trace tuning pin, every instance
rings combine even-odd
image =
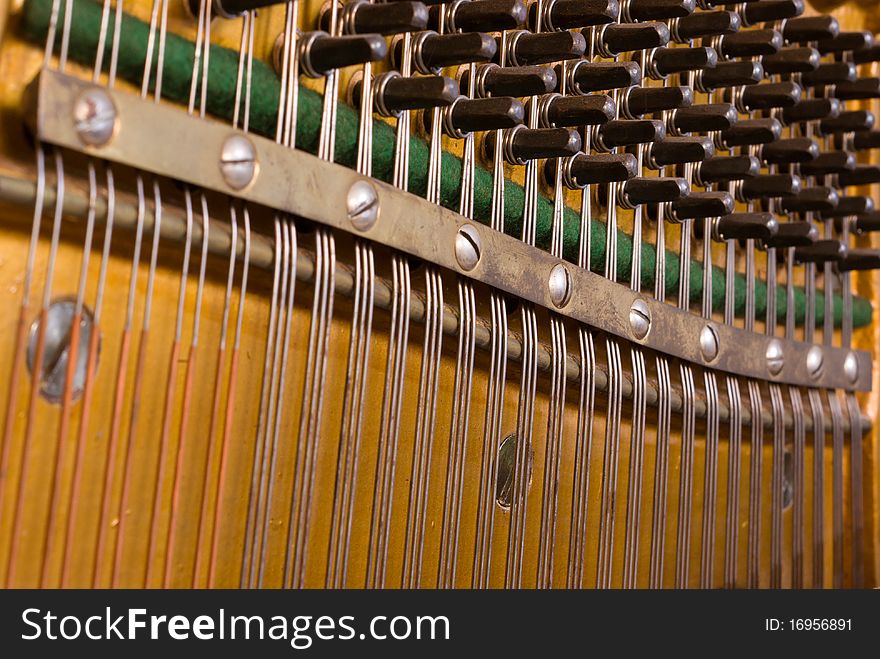
[[[795,261],[802,263],[813,263],[822,264],[828,262],[840,262],[846,255],[848,251],[846,245],[840,241],[824,239],[826,240],[818,240],[808,245],[800,246],[795,249]]]
[[[449,5],[432,7],[430,13],[433,26],[438,27],[440,18],[444,16],[446,30],[450,32],[493,32],[518,28],[525,22],[527,13],[525,5],[521,0],[481,0],[477,2],[467,2],[453,3]]]
[[[630,0],[624,7],[628,14],[627,21],[654,21],[671,19],[688,16],[694,12],[696,5],[695,0]]]
[[[855,165],[855,157],[850,153],[846,151],[829,151],[822,152],[813,160],[809,162],[804,162],[799,165],[799,171],[802,176],[822,176],[839,173],[845,171],[854,169]]]
[[[742,201],[790,196],[798,194],[801,188],[800,177],[788,174],[766,174],[743,180],[739,185],[739,190]]]
[[[506,160],[512,164],[523,165],[528,161],[549,158],[559,158],[572,156],[580,151],[581,139],[577,131],[564,128],[551,128],[529,129],[522,125],[503,131],[503,151]],[[484,144],[488,153],[493,153],[495,140],[495,133],[489,133],[486,137]]]
[[[757,176],[760,171],[760,163],[757,158],[748,155],[726,157],[716,156],[697,164],[694,170],[694,181],[699,185],[704,186],[715,183],[741,180]]]
[[[209,5],[213,14],[222,18],[231,19],[239,17],[248,11],[269,7],[277,4],[281,4],[281,0],[215,0]],[[198,17],[201,6],[201,0],[186,0],[185,6],[192,17]]]
[[[226,19],[233,19],[242,15],[252,9],[257,9],[275,4],[278,0],[217,0],[211,8],[212,13]],[[186,0],[185,6],[185,10],[192,17],[198,17],[201,6],[201,0]]]
[[[498,130],[512,128],[523,123],[525,113],[523,104],[517,98],[505,97],[498,97],[475,99],[460,96],[445,113],[447,132],[457,137],[463,137],[466,133]]]
[[[671,203],[668,207],[671,215],[670,219],[674,221],[681,221],[691,219],[698,219],[725,216],[733,212],[735,205],[733,197],[727,192],[721,191],[710,191],[708,192],[692,192],[687,196]]]
[[[784,39],[791,43],[802,43],[813,42],[825,39],[832,39],[838,35],[840,29],[837,19],[829,15],[818,15],[814,16],[805,16],[786,20],[782,30]]]
[[[443,68],[472,63],[488,62],[495,56],[497,47],[495,41],[491,36],[480,32],[441,35],[431,31],[418,33],[413,39],[413,63],[416,69],[424,74],[437,73]],[[398,40],[393,49],[393,65],[398,69],[402,60],[402,40]]]
[[[836,189],[828,186],[805,187],[797,195],[780,199],[780,208],[787,213],[802,213],[811,211],[820,212],[826,212],[834,210],[839,202],[839,197]]]
[[[555,181],[557,162],[563,166],[563,184],[572,189],[579,189],[591,185],[626,181],[635,177],[638,173],[638,164],[636,158],[631,154],[588,154],[580,153],[568,158],[562,159],[547,159],[545,167],[545,175],[549,183]]]
[[[859,186],[880,183],[880,166],[870,165],[857,165],[854,169],[850,171],[839,172],[837,179],[838,185],[842,187]]]
[[[680,43],[688,43],[691,39],[731,34],[737,32],[742,24],[739,14],[729,11],[701,11],[674,20],[670,25],[670,29],[673,40]]]
[[[772,29],[756,29],[754,30],[743,30],[734,34],[730,34],[711,40],[711,44],[714,45],[719,54],[731,59],[764,56],[778,52],[784,43],[781,33]]]
[[[340,6],[339,17],[344,30],[350,34],[380,33],[388,35],[424,29],[421,18],[406,18],[407,14],[412,17],[416,13],[421,14],[426,5],[438,4],[438,0],[428,0],[424,2],[402,2],[394,0],[395,5],[422,5],[422,8],[414,7],[402,8],[394,12],[390,11],[383,16],[381,12],[368,11],[362,16],[355,17],[355,11],[360,12],[355,6],[365,4],[377,9],[377,5],[370,5],[368,0],[349,0],[345,6]],[[211,11],[220,17],[230,19],[239,17],[248,11],[283,4],[283,0],[213,0],[210,4]],[[185,0],[185,4],[192,16],[198,16],[201,4],[200,0]],[[329,10],[320,11],[319,24],[329,26]],[[391,29],[392,22],[398,22],[398,29]],[[429,20],[427,14],[424,19]]]
[[[478,96],[512,96],[525,97],[539,95],[554,91],[557,84],[557,76],[552,68],[539,66],[503,67],[491,63],[478,66],[476,70],[475,88]],[[461,91],[467,90],[469,85],[469,71],[465,70],[460,79]]]
[[[341,24],[345,32],[351,34],[367,34],[371,33],[389,35],[420,31],[427,27],[429,16],[428,10],[424,3],[407,1],[378,4],[374,4],[366,0],[353,0],[341,7]],[[320,15],[319,22],[321,30],[330,31],[331,11],[327,7]]]
[[[763,145],[760,150],[760,158],[769,165],[782,165],[807,162],[815,159],[819,153],[819,146],[812,138],[789,138],[779,140]]]
[[[864,150],[880,148],[880,131],[874,130],[853,133],[851,140],[851,145],[854,150]]]
[[[839,32],[837,36],[825,39],[821,39],[817,42],[816,46],[820,53],[824,54],[839,53],[850,51],[860,51],[872,47],[874,43],[874,37],[872,33],[867,31],[850,31],[848,32]]]
[[[874,126],[875,118],[872,112],[864,110],[856,110],[852,111],[842,112],[836,117],[821,120],[818,131],[822,134],[844,133],[863,131],[869,131]]]
[[[572,127],[600,125],[612,120],[616,114],[616,105],[611,97],[603,94],[576,96],[563,96],[554,93],[543,96],[538,101],[538,111],[545,125],[552,127]]]
[[[629,118],[638,118],[644,115],[690,106],[693,102],[693,90],[686,86],[667,86],[662,87],[632,87],[628,89],[621,103],[621,114]]]
[[[718,61],[717,54],[713,48],[707,47],[685,48],[673,48],[663,47],[655,49],[652,54],[651,64],[647,72],[657,79],[661,79],[671,74],[716,67]]]
[[[865,100],[869,99],[880,98],[880,78],[860,78],[854,81],[845,81],[838,83],[835,87],[834,93],[835,97],[841,100]]]
[[[675,177],[636,177],[623,184],[620,201],[624,207],[632,207],[643,204],[673,202],[687,196],[690,192],[686,179]]]
[[[688,136],[684,137],[668,137],[660,141],[652,143],[648,148],[647,157],[647,163],[653,168],[658,169],[666,166],[686,163],[701,162],[714,155],[714,146],[712,140],[705,137]]]
[[[735,6],[745,4],[749,2],[756,2],[760,0],[745,0],[745,2],[734,2],[730,0],[698,0],[698,6],[702,9],[709,9],[720,6]]]
[[[874,62],[880,61],[880,45],[875,45],[864,49],[853,52],[852,59],[855,64],[873,63]]]
[[[549,63],[572,59],[578,59],[584,54],[586,47],[586,41],[580,33],[568,31],[550,32],[535,34],[524,30],[514,32],[508,36],[507,63],[514,66],[523,66]]]
[[[838,270],[842,272],[868,270],[874,270],[880,268],[880,250],[863,248],[849,249],[847,254],[842,260],[838,262]]]
[[[739,115],[733,105],[726,103],[715,103],[682,108],[673,112],[670,121],[675,132],[682,133],[697,133],[726,130],[736,123]]]
[[[775,117],[765,119],[755,119],[739,121],[729,129],[722,131],[721,138],[724,144],[729,148],[740,146],[767,144],[779,139],[782,129],[781,123]]]
[[[840,195],[838,198],[838,205],[833,209],[820,214],[821,219],[840,218],[869,213],[873,211],[874,205],[872,198],[865,196],[853,195],[855,196]]]
[[[801,83],[805,86],[812,87],[834,85],[844,82],[850,82],[856,80],[856,66],[851,62],[842,61],[827,63],[820,65],[815,71],[804,73],[801,79]]]
[[[548,94],[538,99],[538,112],[543,124],[552,128],[587,126],[598,126],[612,120],[616,114],[616,106],[612,98],[603,94],[592,94],[585,96],[562,96],[558,94]]]
[[[332,37],[322,31],[314,31],[302,35],[298,41],[300,67],[305,75],[316,78],[324,75],[329,71],[367,62],[373,62],[383,60],[387,52],[386,40],[378,34],[355,35]]]
[[[641,70],[638,64],[634,62],[589,62],[585,60],[580,60],[567,68],[567,86],[570,91],[580,94],[629,87],[639,83],[641,79]],[[563,72],[561,67],[556,67],[557,76],[562,76]]]
[[[850,224],[851,231],[859,236],[868,233],[880,231],[880,212],[873,211],[871,212],[863,213],[856,216]]]
[[[804,0],[763,0],[759,2],[753,2],[746,4],[740,13],[744,26],[751,26],[758,23],[771,22],[794,18],[800,16],[804,10]]]
[[[537,13],[540,5],[542,10],[541,23],[542,29],[551,31],[564,30],[600,25],[617,21],[620,9],[618,0],[550,0],[543,3],[532,3],[529,7],[528,17],[529,27],[533,32],[537,31]]]
[[[665,136],[665,129],[663,123],[658,120],[612,120],[599,127],[597,135],[598,141],[597,147],[601,147],[605,150],[620,146],[626,146],[652,142],[662,140]]]
[[[694,84],[695,88],[703,92],[708,92],[719,88],[740,86],[756,84],[762,80],[764,76],[763,68],[758,61],[732,61],[730,62],[719,62],[715,67],[702,70],[696,73]]]
[[[800,86],[792,82],[787,81],[783,82],[749,85],[739,89],[725,91],[725,100],[732,101],[738,94],[739,108],[747,112],[777,108],[786,108],[795,106],[801,99],[802,91]]]
[[[402,77],[397,71],[391,71],[378,75],[374,80],[374,102],[376,111],[383,116],[397,116],[404,111],[449,106],[459,97],[457,82],[449,77],[441,76],[426,76]],[[359,105],[362,86],[362,81],[358,81],[352,91],[354,105]]]
[[[813,71],[820,65],[820,55],[818,51],[809,47],[789,47],[781,49],[776,53],[763,56],[761,61],[766,75],[804,73]]]
[[[763,242],[771,239],[776,235],[779,225],[774,215],[760,212],[752,213],[734,213],[718,218],[714,224],[714,239],[718,241],[739,240],[747,240],[751,239]]]
[[[784,248],[808,246],[813,244],[818,238],[818,231],[812,223],[807,221],[790,221],[778,224],[776,234],[762,243],[765,248]]]
[[[584,35],[588,39],[595,33],[595,44],[597,53],[605,57],[613,57],[621,53],[643,50],[664,46],[669,42],[670,36],[668,28],[664,23],[656,22],[646,22],[644,23],[615,23],[601,26],[594,32],[592,28],[585,28]]]
[[[866,231],[857,227],[859,217],[866,218],[867,231],[871,231],[872,216],[877,214],[873,210],[854,218],[852,214],[840,214],[835,207],[833,213],[823,213],[819,216],[822,220],[833,219],[834,228],[839,233],[843,233],[845,230],[857,236],[863,235]]]
[[[819,98],[817,99],[803,99],[794,106],[784,109],[782,113],[782,119],[785,124],[792,124],[813,121],[838,116],[840,109],[840,100],[833,98]]]

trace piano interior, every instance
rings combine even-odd
[[[880,78],[877,3],[791,0],[422,0],[0,0],[0,307],[0,420],[0,584],[6,587],[233,588],[861,588],[879,585],[880,550],[876,371],[880,190]]]

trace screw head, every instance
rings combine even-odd
[[[719,348],[719,341],[716,330],[712,326],[707,324],[702,328],[699,339],[701,351],[703,358],[706,362],[711,362],[718,356]]]
[[[363,179],[354,182],[349,189],[346,200],[347,214],[348,218],[356,229],[363,231],[370,229],[378,219],[379,211],[379,203],[377,191],[371,183]]]
[[[107,92],[99,88],[92,88],[84,91],[75,99],[73,110],[73,118],[76,131],[84,144],[91,146],[103,146],[111,140],[116,130],[117,112],[112,99]]]
[[[220,167],[221,173],[228,186],[236,190],[241,190],[247,187],[255,178],[258,172],[258,165],[255,146],[246,136],[236,134],[228,137],[222,145],[220,157]]]
[[[42,316],[34,320],[30,327],[26,356],[27,367],[39,388],[40,395],[50,403],[60,403],[65,393],[70,360],[75,357],[71,387],[72,400],[79,400],[84,390],[89,358],[89,349],[92,333],[99,331],[91,311],[88,307],[82,306],[79,318],[79,337],[77,345],[72,344],[72,334],[76,313],[76,304],[72,299],[60,298],[51,303],[45,316],[45,326],[41,326]],[[40,333],[43,333],[42,357],[39,371],[35,372]],[[100,356],[100,333],[98,337],[96,359]]]
[[[824,355],[821,347],[814,345],[809,350],[806,357],[806,364],[808,372],[811,378],[816,378],[821,374],[824,363]]]
[[[515,467],[518,444],[522,441],[515,433],[511,433],[502,440],[497,452],[497,469],[495,485],[495,496],[496,502],[502,509],[509,510],[516,494],[515,482],[517,476]],[[525,440],[526,448],[526,463],[525,486],[519,496],[524,496],[531,484],[534,458],[534,451],[527,436]]]
[[[765,353],[765,358],[768,370],[773,375],[777,375],[782,371],[784,364],[784,353],[782,343],[777,339],[771,339],[767,345]]]
[[[480,236],[475,227],[469,224],[464,224],[459,229],[456,235],[454,248],[456,259],[460,267],[467,271],[473,270],[480,260],[482,248]]]
[[[650,310],[646,302],[642,298],[638,298],[632,302],[629,314],[629,320],[632,333],[638,339],[644,339],[648,334],[650,330],[652,321]]]
[[[846,376],[851,383],[855,384],[858,379],[859,369],[858,361],[855,354],[851,350],[845,357],[843,368]]]
[[[793,454],[791,450],[786,449],[783,455],[783,475],[782,502],[783,509],[787,509],[793,504],[794,498],[794,461]]]
[[[551,270],[548,282],[549,293],[551,300],[556,307],[563,307],[568,303],[571,297],[571,276],[564,264],[558,263]]]

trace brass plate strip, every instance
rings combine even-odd
[[[714,322],[709,323],[718,337],[718,355],[709,362],[703,357],[699,337],[707,323],[701,317],[631,291],[628,287],[610,281],[481,224],[472,223],[456,213],[374,179],[368,179],[378,193],[379,219],[368,229],[360,232],[349,219],[346,203],[349,188],[363,177],[350,169],[248,133],[260,163],[254,180],[243,190],[232,189],[225,181],[219,165],[222,145],[235,131],[225,124],[189,116],[179,109],[115,90],[100,88],[111,96],[117,112],[116,133],[109,143],[98,148],[82,142],[73,119],[73,109],[78,96],[95,85],[45,69],[35,82],[34,132],[41,141],[240,198],[361,236],[467,276],[601,330],[665,354],[724,372],[757,379],[802,386],[864,391],[871,390],[871,356],[866,352],[820,346],[823,364],[818,374],[811,378],[807,365],[808,343],[773,339],[782,349],[782,367],[776,374],[769,371],[766,356],[770,337]],[[482,257],[473,269],[465,272],[457,263],[454,245],[460,227],[469,223],[480,237]],[[572,295],[561,308],[552,303],[548,284],[552,268],[562,262],[570,277]],[[638,339],[630,329],[630,308],[636,299],[644,300],[651,317],[651,327],[645,338]],[[855,380],[849,378],[843,365],[848,355],[857,365]]]

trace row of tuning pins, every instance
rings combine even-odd
[[[871,112],[845,109],[845,101],[880,98],[880,77],[857,77],[857,66],[880,61],[880,49],[869,32],[842,32],[831,16],[803,16],[804,0],[764,0],[735,4],[712,0],[660,0],[548,0],[526,6],[521,0],[464,0],[443,4],[354,0],[338,7],[336,32],[330,35],[330,12],[325,5],[315,27],[297,38],[300,73],[316,79],[334,70],[389,59],[392,70],[375,75],[370,86],[375,114],[390,117],[412,111],[441,109],[443,132],[457,139],[471,133],[486,133],[489,154],[497,131],[501,131],[504,158],[514,164],[545,159],[544,176],[551,183],[561,166],[564,185],[573,189],[617,183],[617,204],[630,209],[640,205],[672,222],[714,218],[714,240],[746,239],[768,248],[794,248],[798,262],[835,263],[841,271],[880,267],[878,253],[846,249],[846,233],[878,230],[880,219],[869,197],[843,194],[845,188],[880,182],[880,167],[856,164],[855,152],[880,147]],[[262,0],[215,0],[215,11],[231,16],[272,3]],[[832,218],[839,239],[819,238],[812,220],[826,224]],[[648,86],[644,78],[666,81],[672,75],[692,84]],[[759,207],[760,212],[734,213],[736,201]],[[358,103],[360,85],[353,84],[348,97]],[[777,212],[805,221],[777,222]],[[709,103],[695,104],[695,93],[708,94]],[[639,163],[662,175],[643,176]],[[664,175],[688,167],[689,177]],[[460,66],[456,79],[440,74]],[[403,60],[410,61],[412,70],[401,73]]]

